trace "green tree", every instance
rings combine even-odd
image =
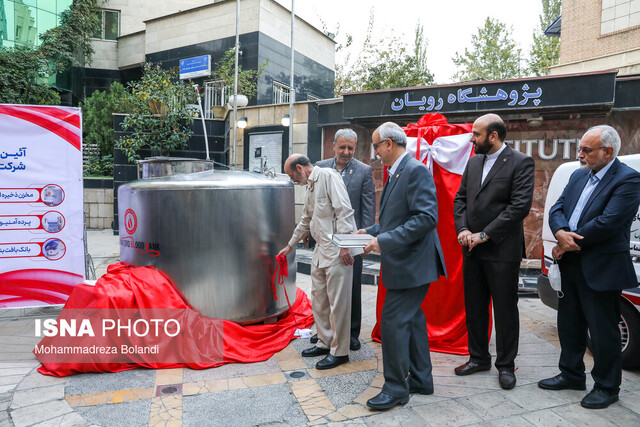
[[[61,103],[59,94],[48,85],[46,79],[49,74],[48,62],[39,51],[26,47],[16,47],[18,48],[0,50],[0,103],[30,104],[39,105],[53,105]]]
[[[471,50],[465,48],[463,56],[456,52],[453,62],[457,66],[458,70],[454,77],[457,81],[495,80],[521,77],[520,60],[521,50],[513,39],[512,30],[499,20],[487,17],[483,27],[479,28],[477,34],[473,35],[471,41]]]
[[[93,51],[90,41],[91,36],[99,28],[100,22],[95,13],[99,0],[75,0],[70,8],[61,14],[61,24],[41,35],[41,43],[39,47],[19,47],[0,50],[0,102],[5,103],[49,104],[60,104],[60,98],[57,92],[48,86],[47,78],[72,66],[91,62]]]
[[[561,0],[542,0],[543,11],[539,16],[539,22],[538,26],[534,31],[530,57],[528,61],[528,70],[530,74],[538,76],[547,75],[549,67],[557,63],[559,59],[560,49],[560,39],[557,37],[550,37],[544,34],[545,29],[561,15]]]
[[[113,172],[113,156],[114,142],[113,113],[129,113],[133,111],[133,105],[130,95],[122,84],[118,82],[113,82],[108,91],[94,91],[91,96],[87,98],[85,103],[81,103],[83,122],[83,140],[87,147],[97,147],[90,152],[87,166],[85,170],[85,175],[111,176]]]
[[[366,36],[359,55],[351,65],[351,55],[347,52],[353,43],[352,37],[347,34],[345,43],[337,43],[336,52],[345,51],[345,59],[342,63],[336,64],[335,91],[336,96],[346,92],[420,86],[432,84],[434,79],[427,66],[427,47],[428,43],[424,36],[423,27],[419,24],[415,27],[414,42],[413,46],[408,46],[397,37],[375,37],[373,8],[371,9]]]
[[[257,93],[257,81],[270,60],[267,57],[266,61],[258,65],[258,70],[243,70],[240,64],[238,66],[238,94],[243,95],[250,99]],[[213,77],[224,81],[224,84],[233,90],[235,82],[235,47],[227,50],[215,65],[212,73]]]
[[[123,151],[131,163],[139,158],[139,150],[145,147],[157,152],[161,155],[169,154],[174,151],[186,147],[192,132],[189,126],[193,121],[193,114],[187,105],[197,102],[195,93],[191,85],[182,82],[179,78],[179,72],[177,67],[167,70],[162,69],[159,64],[143,63],[143,77],[138,81],[129,83],[128,88],[132,95],[130,99],[133,104],[133,112],[123,120],[122,126],[123,130],[131,130],[132,134],[122,137],[116,141],[115,146]]]

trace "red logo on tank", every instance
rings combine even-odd
[[[131,235],[136,231],[137,225],[137,218],[135,212],[131,209],[127,209],[124,216],[124,223],[126,231]]]

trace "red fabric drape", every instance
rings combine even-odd
[[[432,351],[456,354],[468,354],[466,320],[464,305],[464,292],[462,278],[462,252],[457,240],[457,235],[453,218],[453,201],[459,187],[462,176],[449,172],[433,162],[433,175],[437,191],[438,207],[438,221],[437,230],[444,255],[448,278],[442,277],[437,281],[432,283],[426,297],[421,306],[426,316],[430,347]],[[408,137],[422,137],[431,145],[436,138],[444,136],[471,133],[472,124],[449,124],[444,116],[437,114],[427,114],[420,119],[417,124],[409,124],[404,130]],[[377,322],[372,332],[372,339],[380,342],[380,316],[386,292],[381,281],[378,287],[376,314]],[[419,143],[416,158],[420,157]]]
[[[305,293],[297,288],[296,300],[289,311],[279,317],[276,324],[242,326],[230,321],[207,318],[191,307],[175,285],[166,275],[152,267],[134,267],[119,263],[109,266],[107,273],[98,280],[95,286],[81,285],[76,286],[58,317],[58,321],[67,318],[78,318],[81,313],[108,313],[121,319],[132,318],[132,313],[151,310],[159,316],[170,315],[178,319],[180,324],[180,334],[172,338],[165,336],[159,338],[130,336],[117,339],[113,334],[103,338],[97,330],[95,336],[69,337],[56,336],[43,338],[38,346],[64,345],[84,347],[117,345],[121,344],[147,346],[159,344],[161,351],[158,355],[141,354],[136,356],[108,355],[94,355],[89,363],[84,355],[81,363],[78,357],[35,354],[42,365],[38,370],[42,374],[62,377],[80,372],[115,372],[142,367],[158,369],[184,367],[203,369],[229,363],[246,363],[264,361],[288,345],[297,328],[309,328],[313,322],[310,302]]]

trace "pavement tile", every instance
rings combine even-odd
[[[28,426],[54,418],[64,414],[70,413],[74,410],[65,400],[56,400],[20,408],[11,411],[11,417],[15,427]]]
[[[75,411],[89,422],[102,427],[117,427],[128,426],[126,427],[148,426],[150,409],[151,399],[145,399],[143,400],[133,401],[110,405],[104,405],[81,407],[76,408]]]
[[[397,426],[399,427],[424,425],[425,423],[423,419],[411,409],[401,406],[396,406],[390,410],[384,411],[370,411],[370,414],[374,414],[365,419],[366,424],[373,427],[376,426]]]
[[[373,359],[359,362],[352,362],[344,364],[332,369],[325,370],[309,369],[309,375],[313,378],[318,378],[331,376],[348,374],[358,372],[373,370],[377,370],[378,364],[377,360]]]
[[[357,403],[362,405],[366,405],[366,402],[371,398],[375,396],[381,392],[381,387],[380,387],[371,386],[366,389],[358,396],[352,402]]]
[[[335,411],[335,407],[328,398],[317,381],[312,379],[290,383],[289,383],[294,396],[296,398],[309,421],[314,421]]]
[[[183,368],[177,368],[173,369],[164,369],[156,370],[155,384],[156,386],[174,384],[183,382]]]
[[[480,426],[503,427],[524,426],[532,426],[533,424],[529,422],[521,416],[513,416],[497,419],[493,419],[493,420],[478,424]]]
[[[0,410],[0,426],[4,427],[7,426],[12,426],[8,412],[9,411],[4,410]]]
[[[156,371],[151,369],[135,369],[118,372],[108,373],[89,373],[77,374],[61,379],[66,381],[66,395],[77,395],[91,393],[152,387],[155,385]]]
[[[245,364],[239,363],[228,364],[212,368],[201,370],[187,369],[186,367],[183,371],[183,382],[195,382],[220,379],[241,377],[246,376],[258,375],[277,372],[282,372],[275,357],[272,357],[267,360],[262,362]]]
[[[619,400],[618,404],[634,412],[640,416],[640,405],[637,403],[640,402],[640,393],[635,392],[631,393],[620,393]]]
[[[148,388],[144,388],[124,390],[120,390],[109,392],[111,399],[111,403],[120,403],[128,401],[133,401],[143,399],[148,399],[154,397],[155,388],[152,387]]]
[[[248,387],[257,387],[269,385],[279,384],[287,382],[285,375],[281,372],[267,374],[251,376],[244,378],[244,384]]]
[[[20,380],[25,376],[22,375],[7,375],[9,376],[4,376],[0,377],[0,386],[13,385],[13,386],[17,385]]]
[[[11,402],[12,398],[12,393],[8,392],[3,392],[5,393],[0,393],[0,411],[6,411],[8,408]]]
[[[151,399],[151,403],[149,417],[149,426],[181,425],[182,417],[182,405],[183,395],[172,395],[170,396],[165,396],[155,397]]]
[[[290,344],[284,349],[277,353],[276,352],[275,358],[279,365],[281,370],[286,371],[290,371],[304,369],[307,367],[297,350]]]
[[[64,384],[67,380],[67,378],[51,377],[53,376],[43,375],[34,370],[27,375],[23,377],[16,388],[16,390],[23,390],[49,386],[57,384]]]
[[[424,425],[427,421],[430,425],[441,426],[459,426],[482,422],[481,418],[469,409],[457,401],[453,400],[446,400],[413,407],[411,409],[421,417],[423,421],[414,425]]]
[[[485,420],[501,418],[522,413],[524,409],[510,401],[505,397],[505,393],[501,392],[489,392],[461,398],[457,400],[463,404]]]
[[[302,425],[308,421],[300,406],[293,395],[289,384],[280,384],[250,389],[242,389],[188,396],[183,396],[183,426],[231,426],[236,427],[262,425]]]
[[[23,376],[29,373],[33,368],[29,366],[25,367],[5,368],[0,368],[0,377],[6,376],[10,376],[19,375]]]
[[[556,411],[549,409],[537,411],[522,414],[522,417],[530,423],[536,426],[542,427],[563,426],[574,425],[568,420],[564,418],[560,415]]]
[[[323,389],[326,395],[337,409],[352,402],[364,391],[368,388],[371,381],[375,376],[377,371],[372,370],[362,372],[325,377],[315,379]]]
[[[571,402],[559,396],[550,394],[547,390],[540,389],[536,384],[531,384],[529,385],[519,386],[509,391],[504,392],[505,397],[520,407],[527,411],[534,411],[568,404]]]
[[[55,385],[39,388],[36,393],[32,390],[25,390],[17,391],[14,393],[11,405],[12,410],[18,408],[32,405],[54,400],[60,400],[64,398],[64,384],[57,384]]]
[[[618,425],[607,421],[602,417],[603,413],[609,409],[595,410],[588,410],[581,407],[579,403],[559,408],[551,409],[557,414],[561,416],[568,421],[576,425],[583,427],[587,427],[596,426],[601,427]]]
[[[112,402],[112,396],[113,392],[100,392],[98,393],[92,393],[80,395],[76,395],[66,396],[65,398],[69,405],[73,407],[94,406],[107,404]]]
[[[639,425],[638,414],[624,406],[618,404],[614,404],[605,409],[597,411],[597,415],[612,424],[622,426],[628,426]],[[636,406],[640,402],[636,401]]]
[[[52,427],[56,426],[61,427],[78,427],[91,426],[92,424],[77,413],[73,412],[43,422],[35,424],[34,426],[47,427]]]
[[[360,417],[365,417],[370,415],[373,413],[370,409],[365,406],[356,404],[348,404],[338,409],[336,412],[344,416],[349,419]]]

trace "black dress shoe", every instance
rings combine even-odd
[[[321,370],[331,369],[336,367],[342,364],[349,362],[349,355],[343,356],[335,356],[328,354],[325,358],[319,361],[316,365],[316,369]]]
[[[481,365],[472,361],[469,361],[464,364],[459,366],[454,369],[455,374],[461,376],[469,375],[478,372],[483,371],[487,371],[491,369],[491,365]]]
[[[542,389],[553,390],[563,390],[567,389],[576,390],[586,390],[585,382],[577,382],[567,379],[564,375],[560,374],[554,377],[545,379],[538,382],[538,387]]]
[[[329,354],[329,349],[320,348],[316,346],[309,348],[302,351],[301,355],[304,357],[314,357]]]
[[[361,344],[358,338],[352,337],[350,339],[350,350],[355,351],[359,350],[361,348]]]
[[[619,399],[617,393],[613,393],[605,390],[594,387],[591,392],[584,397],[581,402],[581,406],[590,409],[599,409],[606,408]]]
[[[310,343],[315,344],[318,342],[318,336],[319,335],[315,334],[310,338]]]
[[[509,390],[514,388],[516,384],[516,379],[515,375],[514,370],[510,369],[499,369],[499,383],[502,389]]]
[[[367,407],[378,410],[384,410],[389,409],[399,404],[405,405],[409,400],[409,395],[402,398],[397,398],[382,392],[376,396],[372,398],[367,401]]]

